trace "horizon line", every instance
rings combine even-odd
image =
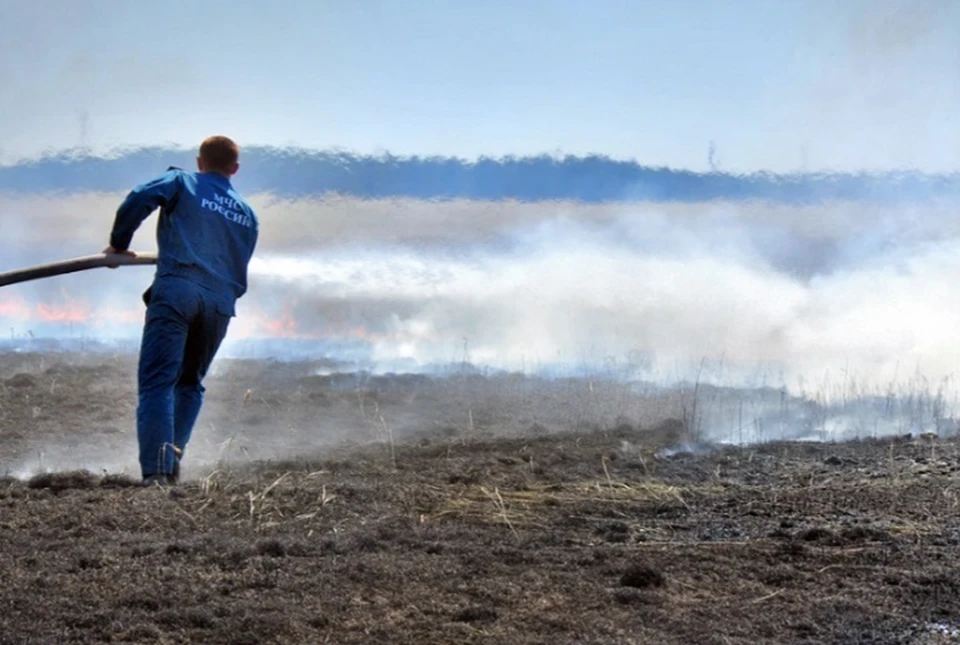
[[[368,161],[421,162],[452,162],[467,167],[488,163],[500,164],[551,161],[561,163],[596,161],[612,165],[631,167],[638,170],[707,177],[716,176],[739,178],[873,178],[903,176],[960,179],[960,169],[951,171],[926,171],[915,168],[892,168],[881,170],[798,169],[788,172],[760,169],[739,172],[718,167],[707,170],[642,162],[637,156],[624,157],[598,152],[576,154],[557,150],[523,154],[514,153],[484,154],[469,156],[432,153],[394,153],[387,149],[377,152],[365,152],[340,146],[327,146],[323,147],[256,143],[241,145],[241,161],[245,150],[254,153],[319,160],[337,158]],[[0,160],[0,171],[35,166],[45,163],[80,163],[88,161],[117,161],[123,158],[145,153],[181,155],[197,153],[196,146],[168,143],[143,145],[119,145],[97,153],[89,146],[80,145],[45,150],[35,155],[24,155],[12,161]]]

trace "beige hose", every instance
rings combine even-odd
[[[136,265],[149,265],[157,263],[157,255],[153,253],[147,253],[139,254],[135,257],[123,254],[101,254],[74,258],[47,264],[39,265],[0,273],[0,287],[17,283],[102,267]]]

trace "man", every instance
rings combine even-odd
[[[196,173],[172,167],[158,178],[134,188],[118,208],[106,252],[135,255],[129,248],[136,229],[159,206],[160,212],[157,229],[158,261],[153,283],[142,296],[147,307],[139,357],[137,427],[141,473],[144,485],[173,484],[179,480],[180,464],[202,405],[205,390],[203,380],[227,330],[231,318],[235,316],[235,303],[247,290],[247,269],[258,239],[259,223],[254,211],[232,187],[231,178],[239,169],[239,148],[230,138],[215,135],[201,142]]]

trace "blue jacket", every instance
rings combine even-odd
[[[176,276],[188,279],[234,302],[247,291],[247,269],[258,239],[259,223],[254,211],[233,188],[228,177],[217,173],[188,172],[172,166],[162,175],[154,180],[135,187],[118,208],[110,238],[110,245],[119,251],[127,250],[138,227],[157,207],[161,208],[157,228],[158,258],[156,277]]]

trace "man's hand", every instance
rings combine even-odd
[[[132,257],[136,257],[136,253],[133,251],[128,249],[123,251],[119,251],[115,249],[111,246],[108,246],[103,252],[104,254],[111,255],[127,255]],[[106,265],[111,269],[116,269],[120,265]]]

